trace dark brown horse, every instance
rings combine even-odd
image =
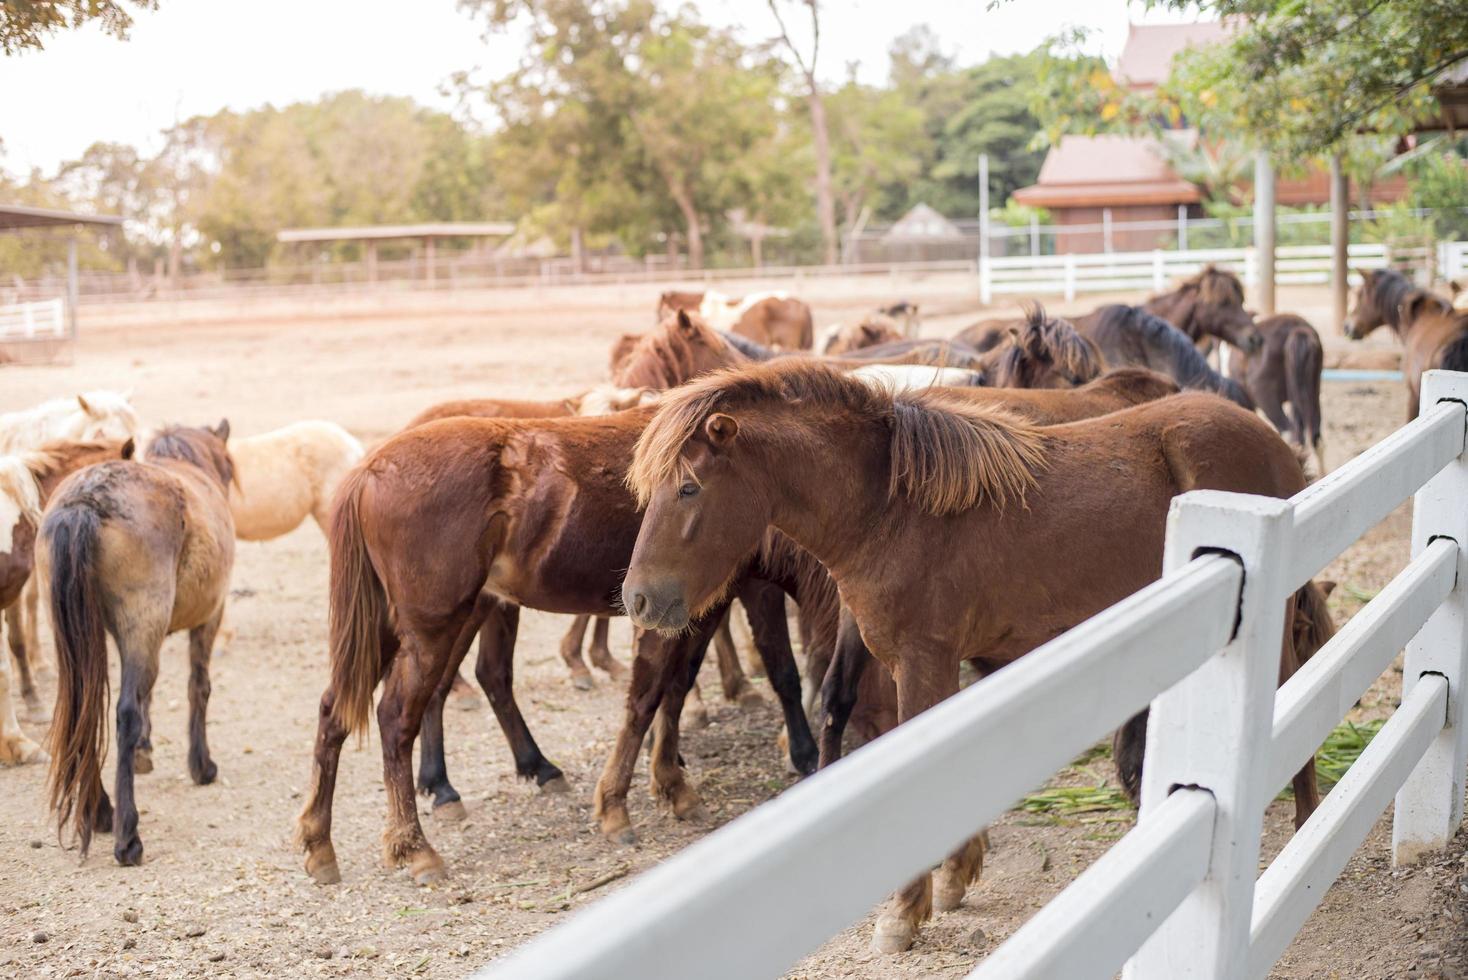
[[[1354,292],[1352,309],[1345,323],[1346,337],[1356,340],[1363,339],[1382,325],[1390,326],[1404,347],[1402,366],[1408,397],[1407,420],[1416,419],[1419,409],[1421,376],[1424,371],[1437,368],[1468,372],[1468,311],[1456,310],[1443,298],[1427,290],[1416,288],[1399,272],[1389,269],[1360,272],[1362,282]]]
[[[958,662],[972,660],[984,671],[998,668],[1156,579],[1160,573],[1166,513],[1175,494],[1199,487],[1289,497],[1306,484],[1293,451],[1259,418],[1208,395],[1179,395],[1089,421],[1043,429],[991,407],[971,405],[942,391],[883,394],[820,365],[786,362],[712,375],[669,394],[639,441],[628,482],[648,506],[622,593],[629,613],[642,628],[678,631],[718,600],[740,555],[774,525],[828,568],[866,643],[897,680],[899,721],[909,718],[958,690]],[[903,893],[878,924],[879,949],[907,948],[930,909],[930,879],[926,875]],[[1299,808],[1315,803],[1312,760],[1295,781]],[[934,556],[944,556],[945,575],[928,575]],[[1285,648],[1286,670],[1294,672],[1293,647]]]
[[[1230,348],[1230,376],[1242,381],[1251,399],[1280,432],[1300,447],[1314,452],[1319,475],[1326,473],[1320,402],[1320,394],[1323,365],[1323,348],[1318,334],[1306,320],[1294,314],[1281,314],[1257,321],[1256,328],[1264,346],[1251,354],[1238,347]]]
[[[48,748],[52,758],[48,781],[50,800],[61,827],[72,822],[85,856],[94,831],[113,832],[115,859],[122,865],[140,864],[143,852],[134,793],[134,767],[145,758],[151,768],[150,701],[165,635],[188,629],[190,653],[188,769],[195,784],[211,784],[218,773],[207,746],[205,714],[210,693],[209,662],[228,592],[235,537],[227,496],[234,469],[226,447],[228,422],[212,428],[166,427],[149,442],[141,459],[104,462],[76,472],[58,487],[41,526],[37,569],[48,585],[58,666],[58,690]],[[115,813],[100,780],[109,689],[106,635],[111,634],[122,661],[117,711]]]
[[[365,726],[378,680],[386,681],[377,711],[390,809],[383,854],[391,866],[408,865],[419,882],[441,877],[443,863],[425,838],[417,814],[410,752],[416,733],[425,732],[418,786],[434,795],[435,808],[463,811],[443,765],[441,698],[477,631],[480,639],[476,671],[514,754],[518,774],[543,786],[565,786],[560,771],[540,752],[513,698],[513,651],[521,605],[556,613],[619,615],[620,577],[628,562],[639,523],[636,503],[624,485],[626,465],[652,410],[644,408],[599,417],[529,420],[453,418],[402,432],[380,445],[345,478],[338,493],[331,533],[331,682],[321,700],[312,789],[298,825],[309,873],[323,882],[340,878],[330,838],[331,804],[340,749],[347,733]],[[766,607],[751,581],[739,594],[749,611],[772,688],[780,699],[789,731],[792,762],[802,771],[813,770],[817,752],[800,704],[800,683],[788,643],[772,645],[784,623],[783,599],[764,623],[753,622]],[[682,818],[701,812],[676,758],[676,729],[659,726],[651,774],[656,793]],[[662,701],[673,720],[693,677],[685,670],[670,690],[649,684],[645,672],[634,666],[628,711],[649,718]],[[674,639],[648,633],[638,637],[639,663],[670,658],[643,651],[659,644],[679,647],[678,663],[697,663],[723,610],[722,604],[693,630]]]
[[[1221,340],[1235,349],[1250,353],[1256,352],[1264,342],[1255,327],[1254,317],[1244,308],[1244,291],[1242,283],[1234,273],[1209,264],[1169,292],[1156,295],[1146,301],[1142,308],[1174,325],[1195,343],[1210,338]]]

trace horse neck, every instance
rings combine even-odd
[[[885,427],[871,427],[813,413],[795,419],[780,419],[780,437],[762,446],[773,504],[772,524],[807,551],[836,576],[839,569],[863,562],[861,555],[889,511],[886,472],[891,460]]]
[[[1197,341],[1199,332],[1190,308],[1187,311],[1187,315],[1180,318],[1176,316],[1179,307],[1186,304],[1185,289],[1180,289],[1169,293],[1160,294],[1149,299],[1142,305],[1142,309],[1169,322],[1191,338]]]

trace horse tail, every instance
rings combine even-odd
[[[1462,332],[1444,348],[1441,365],[1442,369],[1463,372],[1468,372],[1468,331]]]
[[[329,634],[333,709],[336,722],[349,732],[361,733],[368,725],[374,689],[381,674],[381,636],[387,625],[387,606],[384,590],[370,556],[362,530],[361,498],[369,473],[360,465],[343,479],[334,502],[330,530]]]
[[[102,593],[96,576],[102,516],[96,508],[82,504],[65,504],[52,511],[43,521],[42,532],[50,563],[49,595],[58,670],[57,698],[46,746],[51,758],[48,774],[48,791],[51,808],[57,812],[58,833],[69,820],[73,822],[83,857],[88,850],[95,820],[102,801],[101,762],[106,750],[105,712],[110,697]]]
[[[1316,446],[1321,438],[1320,390],[1323,362],[1323,350],[1317,334],[1301,327],[1292,331],[1286,338],[1284,346],[1284,370],[1287,395],[1292,406],[1297,429],[1296,435],[1301,446],[1307,448]]]

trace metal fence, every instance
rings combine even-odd
[[[1402,862],[1444,845],[1460,824],[1468,757],[1468,704],[1462,696],[1468,657],[1468,591],[1462,542],[1468,541],[1468,374],[1429,372],[1423,386],[1421,417],[1289,501],[1202,490],[1177,497],[1170,513],[1162,579],[706,837],[482,972],[494,978],[753,977],[778,975],[1011,806],[1014,801],[1144,706],[1152,705],[1141,813],[1137,826],[981,964],[973,976],[987,978],[1108,978],[1124,967],[1131,980],[1264,977],[1395,795],[1394,849]],[[1411,564],[1276,692],[1285,598],[1415,492]],[[1405,643],[1407,647],[1401,706],[1305,826],[1256,880],[1264,810],[1277,792]]]

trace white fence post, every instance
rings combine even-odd
[[[1076,261],[1074,253],[1067,253],[1065,257],[1064,272],[1064,296],[1067,301],[1075,300],[1076,293]]]
[[[1162,251],[1154,249],[1152,254],[1153,258],[1153,291],[1158,293],[1162,292],[1166,285],[1164,257]]]
[[[1446,537],[1458,542],[1458,576],[1453,590],[1407,647],[1403,676],[1403,699],[1425,673],[1438,673],[1448,681],[1447,723],[1397,795],[1393,828],[1394,863],[1404,865],[1445,846],[1462,822],[1465,774],[1468,770],[1468,703],[1463,686],[1468,677],[1468,568],[1464,549],[1468,544],[1468,458],[1466,453],[1443,469],[1415,494],[1413,512],[1412,555],[1415,559],[1434,539]],[[1425,410],[1443,401],[1458,401],[1468,410],[1468,374],[1432,370],[1423,376],[1421,404]]]
[[[992,302],[993,291],[992,287],[993,275],[990,263],[982,254],[977,261],[979,269],[980,291],[981,302],[985,304]]]
[[[1169,515],[1164,569],[1180,567],[1202,551],[1221,550],[1236,556],[1245,566],[1239,625],[1233,640],[1215,657],[1153,702],[1148,735],[1140,822],[1144,824],[1175,787],[1206,788],[1218,804],[1208,876],[1128,963],[1128,980],[1173,980],[1178,977],[1229,980],[1244,975],[1249,946],[1253,898],[1265,805],[1276,787],[1268,787],[1266,759],[1271,746],[1275,688],[1277,684],[1294,506],[1287,501],[1214,491],[1194,491],[1174,499]]]
[[[1178,237],[1176,246],[1179,251],[1184,251],[1188,250],[1188,230],[1187,205],[1183,204],[1178,204],[1177,227],[1177,233]]]

